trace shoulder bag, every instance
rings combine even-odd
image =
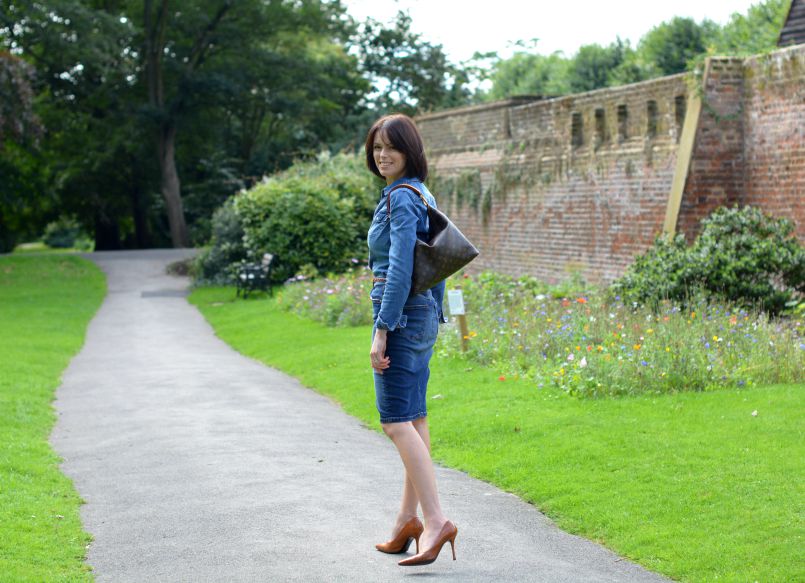
[[[414,255],[414,262],[411,293],[415,294],[424,292],[459,270],[479,255],[479,251],[461,232],[444,213],[429,205],[422,193],[417,188],[407,184],[399,184],[389,191],[387,201],[387,210],[390,218],[390,201],[392,191],[401,188],[408,188],[419,195],[426,206],[429,223],[429,232],[428,241],[416,240]]]

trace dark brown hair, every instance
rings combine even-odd
[[[415,177],[422,181],[426,181],[428,174],[428,167],[421,136],[413,120],[404,114],[390,114],[378,119],[369,130],[365,144],[366,162],[370,171],[379,177],[383,178],[375,163],[373,153],[374,141],[378,132],[382,130],[387,141],[404,155],[406,160],[405,177]]]

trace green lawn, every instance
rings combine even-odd
[[[805,581],[805,545],[803,540],[804,456],[802,414],[805,403],[805,385],[788,385],[659,396],[580,400],[551,389],[540,389],[525,381],[498,380],[499,372],[458,359],[434,359],[429,394],[443,396],[429,401],[435,459],[515,493],[534,504],[563,529],[597,541],[652,570],[683,581]],[[328,328],[280,310],[272,300],[235,301],[233,288],[200,288],[190,296],[221,337],[239,351],[298,377],[304,384],[336,399],[346,411],[378,429],[368,357],[371,328]]]
[[[75,256],[55,255],[0,257],[0,581],[26,582],[89,581],[93,579],[84,562],[85,549],[91,538],[83,531],[79,518],[80,500],[71,483],[58,469],[59,460],[47,442],[56,418],[51,403],[62,372],[82,345],[87,324],[99,307],[106,292],[105,277],[94,264]]]

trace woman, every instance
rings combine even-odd
[[[405,468],[405,478],[400,509],[389,541],[375,546],[378,550],[388,553],[406,553],[412,540],[416,540],[417,554],[399,562],[401,566],[429,564],[435,560],[445,542],[449,541],[455,558],[454,544],[458,529],[444,515],[440,505],[431,458],[426,406],[426,396],[430,359],[438,332],[438,323],[443,320],[442,303],[445,287],[444,281],[424,293],[410,295],[416,237],[427,239],[428,224],[426,203],[435,206],[435,200],[423,183],[428,172],[422,139],[413,121],[407,116],[395,114],[380,118],[369,131],[365,145],[367,165],[372,172],[386,181],[368,236],[371,269],[374,275],[372,293],[374,325],[370,357],[374,374],[376,401],[382,427],[397,448]],[[423,510],[424,526],[417,516],[418,504]]]

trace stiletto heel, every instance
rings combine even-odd
[[[452,522],[447,521],[443,526],[436,541],[432,547],[412,557],[399,561],[398,565],[403,566],[411,566],[431,564],[435,561],[445,543],[450,541],[453,556],[453,560],[456,560],[455,550],[454,545],[458,530]]]
[[[382,552],[390,554],[398,554],[407,552],[412,540],[416,541],[417,554],[419,550],[419,539],[424,529],[424,527],[418,518],[414,517],[405,523],[395,538],[387,542],[376,544],[376,549]]]

